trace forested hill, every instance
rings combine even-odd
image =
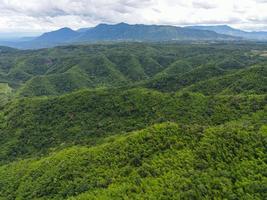
[[[207,81],[209,86],[206,91],[200,90],[205,94],[210,93],[216,89],[212,86],[219,81],[220,90],[226,94],[231,93],[230,87],[238,88],[242,84],[250,84],[249,87],[241,87],[239,93],[248,93],[257,90],[257,94],[261,94],[267,91],[264,83],[266,76],[266,68],[265,45],[250,43],[243,43],[233,45],[225,43],[212,44],[208,43],[200,44],[172,43],[168,44],[121,43],[119,44],[107,44],[76,46],[66,46],[40,50],[29,50],[25,51],[6,48],[2,48],[0,56],[0,81],[7,84],[12,89],[15,96],[33,96],[56,95],[62,94],[85,88],[101,88],[138,86],[157,89],[163,91],[176,91],[191,86],[191,88],[200,87],[208,84],[201,84]],[[244,83],[240,83],[242,79]]]
[[[267,43],[228,43],[224,42],[212,43],[125,43],[63,46],[49,49],[35,50],[18,50],[0,46],[0,200],[51,200],[126,199],[251,199],[262,200],[267,198],[267,159]]]

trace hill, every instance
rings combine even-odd
[[[264,65],[267,59],[259,54],[254,54],[250,49],[254,49],[260,52],[264,47],[264,45],[259,45],[254,48],[250,43],[224,44],[226,43],[212,44],[190,44],[176,43],[164,44],[156,43],[152,44],[132,43],[119,43],[117,44],[81,45],[71,46],[66,46],[49,49],[25,51],[15,50],[11,49],[5,53],[0,55],[0,80],[4,83],[8,83],[9,85],[18,96],[32,96],[57,95],[66,93],[85,88],[90,88],[131,87],[135,85],[142,85],[149,88],[156,88],[165,91],[177,90],[217,76],[223,76],[236,71],[251,67],[256,64],[260,64]]]
[[[97,90],[81,91],[58,97],[28,98],[18,100],[6,105],[2,112],[2,117],[0,125],[2,130],[0,146],[2,150],[0,154],[0,161],[11,160],[21,157],[25,157],[45,154],[55,148],[62,148],[70,145],[85,144],[93,144],[98,142],[105,137],[110,134],[127,132],[144,128],[149,125],[161,122],[172,121],[184,124],[215,125],[224,123],[231,120],[238,119],[245,115],[249,115],[259,110],[263,109],[266,104],[266,95],[236,96],[228,96],[206,97],[199,94],[183,93],[171,94],[158,92],[140,88],[127,90],[121,89],[105,90],[101,89]]]
[[[0,111],[0,200],[35,200],[140,199],[251,199],[259,200],[266,199],[266,183],[267,111],[266,68],[267,58],[265,54],[267,47],[265,43],[224,41],[220,42],[181,42],[139,43],[131,42],[83,45],[72,45],[40,50],[18,50],[10,48],[0,47]]]
[[[256,199],[264,199],[265,195],[264,176],[266,165],[264,161],[264,149],[266,145],[266,127],[252,131],[244,129],[242,125],[237,124],[214,127],[202,130],[195,127],[182,128],[172,123],[167,123],[151,127],[141,131],[131,133],[126,136],[116,136],[103,144],[92,147],[74,147],[57,152],[39,160],[27,160],[17,162],[0,167],[1,197],[8,199],[18,198],[23,199],[119,199],[129,198],[134,199],[146,198],[150,199],[157,198],[183,198],[188,199],[215,198],[227,198],[231,199],[249,197]]]
[[[200,82],[194,85],[189,87],[187,90],[200,92],[207,95],[222,94],[238,94],[242,93],[251,94],[266,94],[267,92],[266,84],[265,84],[267,81],[266,76],[267,78],[267,68],[264,66],[255,66],[255,67],[247,69],[242,70],[235,73],[220,77],[213,78],[205,81]]]
[[[9,86],[7,83],[0,83],[0,106],[5,105],[8,101],[12,93],[12,88],[10,87]]]
[[[19,91],[19,95],[26,96],[31,96],[54,95],[64,93],[80,89],[89,87],[93,88],[97,87],[114,86],[124,84],[127,82],[127,79],[116,69],[114,64],[108,60],[105,56],[93,56],[88,58],[81,58],[78,63],[74,65],[69,69],[60,74],[58,73],[52,74],[51,72],[48,74],[39,76],[35,76],[31,79],[27,81],[23,87]]]

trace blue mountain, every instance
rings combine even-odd
[[[239,29],[235,29],[229,26],[225,25],[221,25],[217,26],[193,26],[187,27],[197,30],[204,30],[213,31],[219,34],[224,34],[237,37],[240,37],[244,39],[253,40],[267,40],[267,32],[261,31],[250,31],[252,32],[244,31]]]
[[[201,30],[193,28],[171,26],[157,25],[146,25],[140,24],[132,25],[124,23],[120,23],[114,25],[104,24],[100,24],[95,27],[91,28],[85,28],[75,31],[69,28],[63,28],[55,31],[44,33],[44,34],[29,41],[11,42],[0,43],[0,44],[12,47],[25,49],[53,47],[53,46],[69,44],[97,42],[108,41],[155,41],[153,42],[162,41],[200,41],[229,40],[236,40],[241,38],[224,34],[221,34],[211,30]]]
[[[32,41],[40,42],[57,43],[65,42],[74,38],[78,36],[79,34],[78,32],[73,30],[69,28],[64,28],[54,31],[45,33],[39,37],[38,37]]]
[[[185,40],[223,40],[236,39],[236,38],[229,36],[216,33],[212,31],[202,30],[198,30],[186,28],[172,26],[154,25],[145,25],[139,24],[135,25],[131,25],[124,23],[120,23],[114,25],[104,24],[100,24],[94,28],[88,30],[75,39],[76,42],[85,41],[117,41],[121,40],[132,41],[162,41]]]

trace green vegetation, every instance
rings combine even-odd
[[[14,102],[5,109],[3,109],[4,117],[3,122],[9,122],[2,125],[6,133],[2,134],[1,141],[3,148],[0,154],[0,161],[20,157],[36,155],[46,153],[51,148],[62,148],[66,146],[78,144],[93,144],[108,134],[127,132],[144,128],[149,125],[157,123],[170,121],[184,124],[215,125],[220,124],[237,119],[245,115],[249,115],[262,109],[266,106],[267,99],[266,95],[206,97],[200,94],[186,93],[168,94],[142,89],[120,90],[82,91],[50,99],[45,98],[23,99]]]
[[[24,160],[0,167],[0,185],[2,185],[2,196],[8,199],[66,199],[73,196],[78,196],[70,199],[151,199],[166,198],[183,199],[208,199],[217,198],[238,199],[242,198],[249,199],[264,199],[266,195],[266,179],[265,175],[267,167],[265,153],[267,143],[266,126],[259,129],[251,127],[248,131],[244,126],[237,123],[205,129],[198,126],[179,126],[168,123],[154,126],[141,131],[130,133],[126,136],[118,136],[110,139],[104,143],[91,148],[85,147],[72,147],[38,160]]]
[[[10,98],[12,93],[12,87],[11,89],[7,83],[0,83],[0,106],[3,105],[5,105]]]
[[[219,43],[190,44],[174,43],[151,44],[139,43],[119,43],[78,46],[68,46],[32,51],[22,51],[0,47],[0,200],[46,200],[129,199],[251,199],[262,200],[267,198],[267,87],[267,58],[251,52],[267,50],[266,44],[242,43],[235,44]]]
[[[207,95],[226,94],[237,94],[241,93],[250,94],[267,94],[267,66],[256,66],[247,69],[241,70],[232,74],[226,75],[227,76],[218,77],[203,81],[189,87],[188,90],[194,92],[200,92]]]
[[[249,68],[255,65],[265,67],[266,58],[252,53],[251,48],[261,50],[265,47],[261,45],[243,44],[229,45],[231,44],[217,44],[217,46],[212,44],[155,44],[133,43],[123,43],[121,44],[105,44],[82,46],[65,46],[34,51],[17,51],[10,49],[4,49],[0,56],[0,81],[9,84],[14,90],[17,96],[34,96],[57,95],[85,88],[93,88],[106,87],[108,88],[135,85],[171,92],[197,84],[202,81],[207,81],[212,78],[220,77],[223,81],[231,74],[236,73],[232,80],[233,84],[237,81],[237,76],[246,75],[241,70],[250,70]],[[244,84],[237,82],[235,88],[239,87],[239,84]],[[265,74],[259,74],[260,77]],[[205,95],[208,92],[203,91]],[[241,90],[244,85],[240,86]]]

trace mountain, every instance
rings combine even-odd
[[[60,43],[68,41],[78,36],[80,34],[75,31],[69,28],[63,28],[58,30],[46,33],[45,33],[39,37],[34,40],[34,42],[39,42],[56,43]]]
[[[4,45],[13,47],[17,48],[28,49],[35,49],[42,48],[51,47],[65,43],[66,43],[79,35],[79,33],[69,28],[61,28],[61,29],[54,31],[45,33],[38,37],[32,38],[24,40],[17,42],[5,42]]]
[[[83,33],[89,30],[90,29],[92,28],[81,28],[76,31],[82,33]]]
[[[235,29],[229,26],[225,25],[220,25],[218,26],[191,26],[187,27],[190,28],[198,30],[206,30],[213,31],[217,33],[222,34],[229,35],[237,37],[242,37],[243,39],[256,40],[267,40],[267,32],[260,31],[258,32],[249,32],[237,29]]]
[[[114,41],[118,40],[141,41],[160,41],[183,40],[221,40],[226,39],[224,40],[234,39],[234,38],[224,35],[217,34],[213,32],[209,31],[198,31],[185,28],[171,26],[149,25],[130,25],[125,23],[121,23],[115,25],[101,24],[92,29],[90,29],[86,32],[74,40],[78,42],[81,41]]]
[[[212,31],[206,30],[198,30],[194,29],[171,26],[153,25],[143,25],[139,24],[135,25],[131,25],[124,23],[120,23],[114,25],[100,24],[93,28],[78,29],[80,30],[76,31],[69,28],[64,28],[51,32],[45,33],[39,37],[37,37],[30,41],[14,42],[4,42],[0,43],[1,44],[12,47],[25,49],[53,47],[54,46],[73,43],[95,42],[110,41],[174,41],[197,40],[236,40],[240,38],[216,33]]]
[[[89,43],[113,41],[131,41],[148,42],[171,41],[205,41],[238,40],[242,39],[249,40],[267,40],[267,32],[248,32],[230,27],[226,25],[214,26],[195,26],[181,27],[161,25],[146,25],[140,24],[132,25],[124,23],[114,24],[115,25],[105,24],[100,24],[95,27],[89,28],[82,28],[75,31],[69,28],[64,28],[54,31],[45,33],[39,37],[35,37],[18,39],[15,41],[0,41],[0,45],[8,46],[16,48],[27,49],[34,49],[52,47],[60,45],[83,43]]]

